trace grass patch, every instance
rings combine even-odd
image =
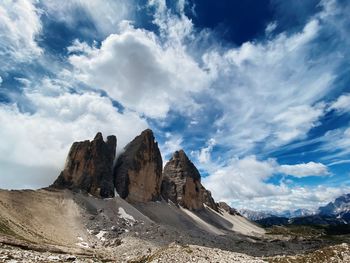
[[[294,225],[290,225],[288,226],[274,226],[267,229],[267,234],[274,235],[280,235],[296,237],[302,237],[307,238],[318,237],[326,235],[326,228],[323,226],[312,226]]]
[[[3,234],[10,236],[14,236],[17,237],[17,235],[8,225],[8,224],[1,219],[0,220],[0,233]]]
[[[326,262],[343,262],[344,258],[344,254],[350,255],[349,254],[349,246],[347,245],[338,245],[336,246],[326,247],[315,251],[310,253],[293,256],[279,256],[267,259],[269,263],[295,263]]]

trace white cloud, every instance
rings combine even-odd
[[[166,133],[166,141],[162,144],[159,145],[164,161],[163,163],[165,166],[165,161],[166,159],[171,157],[174,152],[179,150],[182,149],[183,138],[179,135],[168,133]]]
[[[2,77],[0,75],[0,87],[3,81]]]
[[[93,138],[99,130],[106,136],[112,134],[116,135],[118,140],[118,151],[144,129],[147,128],[147,123],[136,114],[131,112],[119,113],[108,98],[102,97],[95,93],[74,94],[64,93],[54,97],[32,92],[25,95],[35,110],[33,114],[20,111],[16,104],[0,107],[0,121],[1,125],[0,136],[7,139],[0,142],[0,153],[1,173],[0,177],[1,187],[28,187],[35,188],[49,185],[58,175],[63,166],[70,145],[74,142]]]
[[[215,98],[216,106],[223,110],[223,116],[214,123],[218,132],[214,137],[219,145],[232,146],[232,154],[243,156],[254,152],[256,146],[262,143],[266,150],[274,149],[298,139],[305,138],[310,130],[319,124],[318,119],[325,114],[324,104],[318,102],[332,90],[337,68],[343,61],[339,56],[332,56],[332,52],[325,52],[314,58],[313,53],[315,49],[322,51],[316,44],[317,40],[323,33],[324,27],[333,22],[324,20],[318,14],[309,21],[300,32],[288,34],[281,33],[262,42],[247,42],[238,47],[223,51],[211,51],[204,54],[203,59],[211,74],[217,77],[208,96]]]
[[[202,181],[206,188],[210,190],[217,201],[222,200],[233,203],[238,206],[246,204],[246,206],[255,209],[260,205],[268,205],[268,200],[281,201],[281,207],[284,206],[290,209],[296,205],[289,202],[287,197],[293,198],[299,194],[305,188],[297,187],[289,187],[284,180],[280,181],[278,185],[266,182],[277,173],[281,173],[295,177],[318,176],[323,176],[330,175],[327,167],[321,163],[312,162],[290,165],[280,165],[275,159],[270,159],[263,161],[259,160],[253,155],[241,159],[235,158],[230,160],[229,164],[222,166],[218,165],[214,167],[212,173],[208,176],[202,179]],[[301,201],[302,196],[300,194],[298,206]],[[261,207],[257,209],[263,210]],[[254,201],[256,204],[252,205]],[[310,205],[310,201],[309,203],[305,205]]]
[[[296,177],[300,178],[313,175],[316,176],[325,176],[329,175],[328,167],[321,163],[309,162],[308,163],[304,163],[293,165],[281,165],[278,170],[282,173]]]
[[[338,158],[343,158],[344,156],[348,156],[350,153],[350,128],[348,127],[346,128],[341,128],[328,131],[327,131],[325,135],[320,138],[321,143],[323,144],[318,147],[317,151],[322,151],[327,153],[326,155],[322,157],[325,161],[326,160],[334,162],[342,160]]]
[[[335,110],[341,112],[349,112],[350,110],[350,94],[344,94],[339,97],[329,106],[329,110]]]
[[[272,33],[277,27],[277,25],[278,25],[276,21],[270,23],[266,26],[265,31],[265,33],[268,35]]]
[[[284,142],[289,142],[297,138],[304,137],[310,129],[318,125],[318,120],[324,113],[323,109],[323,105],[320,105],[313,107],[306,105],[291,107],[280,113],[275,116],[272,121],[276,126],[274,133],[279,143]]]
[[[179,15],[172,14],[167,7],[165,0],[149,0],[149,6],[155,7],[156,11],[154,17],[153,23],[156,24],[159,28],[162,39],[166,41],[166,45],[175,47],[184,51],[185,47],[183,44],[184,40],[194,35],[192,22],[184,13],[184,9],[185,1],[179,1],[177,6],[177,10]]]
[[[99,0],[87,1],[73,0],[67,1],[45,0],[41,4],[50,17],[54,17],[56,19],[65,23],[74,28],[78,27],[77,21],[80,22],[77,18],[77,13],[80,14],[79,9],[83,10],[87,14],[82,14],[91,20],[96,28],[96,32],[106,36],[117,31],[119,22],[125,19],[132,19],[134,10],[137,4],[132,0],[125,1],[123,0]]]
[[[350,187],[346,186],[342,187],[337,187],[317,186],[315,187],[296,187],[292,188],[286,193],[282,195],[263,196],[250,199],[242,199],[244,198],[232,199],[230,200],[233,207],[240,208],[246,208],[248,207],[253,210],[268,211],[274,211],[281,212],[287,210],[294,210],[302,208],[313,210],[315,210],[319,207],[324,205],[331,201],[343,194],[350,192]]]
[[[40,19],[40,11],[34,6],[34,1],[28,0],[22,0],[14,1],[1,1],[0,6],[0,55],[4,57],[9,57],[17,62],[24,62],[29,61],[38,56],[42,53],[42,49],[38,45],[35,39],[40,32],[42,27]],[[14,63],[7,59],[6,61],[2,60],[0,66],[7,68],[12,67],[11,63]]]
[[[221,167],[217,167],[213,173],[207,177],[203,178],[202,181],[206,188],[211,191],[215,200],[223,200],[248,199],[256,197],[268,196],[282,194],[289,190],[283,186],[277,186],[263,182],[272,176],[274,172],[276,164],[274,160],[258,161],[255,156],[249,156],[242,159],[233,159],[225,166]]]
[[[201,164],[205,164],[211,161],[211,152],[216,144],[215,139],[212,138],[207,142],[207,146],[202,148],[197,154],[198,155],[197,157],[198,159]]]
[[[181,49],[175,47],[163,46],[155,34],[141,29],[135,29],[130,25],[122,23],[122,33],[109,35],[102,43],[100,48],[87,49],[85,44],[81,51],[85,54],[70,55],[69,61],[74,66],[76,77],[91,86],[105,90],[112,97],[128,108],[154,118],[164,118],[171,107],[183,112],[195,110],[198,106],[189,95],[203,90],[208,84],[209,78],[193,59]]]

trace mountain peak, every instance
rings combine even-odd
[[[192,210],[202,209],[204,203],[216,210],[218,209],[212,197],[210,192],[203,187],[200,181],[201,177],[199,172],[183,150],[175,151],[172,157],[167,163],[164,168],[163,175],[163,179],[161,191],[163,197],[167,200],[169,199],[175,203]]]
[[[71,147],[66,162],[65,167],[53,184],[52,187],[60,188],[79,189],[98,197],[114,197],[113,170],[113,164],[115,156],[116,146],[116,136],[108,136],[107,142],[103,141],[102,133],[98,132],[92,141],[87,140],[79,142],[74,142]]]
[[[114,171],[114,181],[116,189],[120,196],[134,202],[146,202],[159,199],[160,197],[160,188],[162,173],[162,159],[160,151],[154,137],[152,130],[146,129],[126,146],[123,153],[118,158]]]

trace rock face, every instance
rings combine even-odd
[[[206,188],[202,187],[202,193],[203,203],[207,205],[209,207],[217,211],[218,211],[218,207],[215,201],[212,196],[210,191],[205,189]]]
[[[116,146],[117,141],[115,136],[108,136],[106,142],[104,141],[101,133],[97,133],[93,141],[88,140],[80,142],[74,142],[70,149],[66,162],[64,170],[60,174],[52,186],[57,188],[80,189],[85,191],[97,197],[107,198],[108,197],[114,197],[113,168],[113,164],[115,156]]]
[[[175,152],[169,162],[165,165],[163,174],[164,180],[162,192],[166,200],[167,194],[175,190],[176,190],[176,195],[172,194],[168,194],[173,202],[191,210],[195,210],[203,208],[203,204],[201,196],[201,190],[200,175],[198,171],[192,162],[188,158],[184,151],[180,150]],[[170,185],[170,187],[165,187]]]
[[[177,204],[177,193],[176,186],[175,182],[170,180],[168,177],[164,177],[161,184],[161,196],[168,202],[169,200],[175,204]]]
[[[235,209],[229,206],[227,203],[223,202],[220,202],[216,205],[218,205],[218,207],[224,210],[230,214],[233,215],[240,215],[240,213]]]
[[[117,191],[120,196],[128,201],[135,202],[145,202],[157,200],[160,198],[160,191],[162,176],[162,158],[157,143],[151,130],[148,129],[144,131],[125,147],[125,151],[120,156],[117,161],[114,172],[114,183]]]
[[[162,195],[165,200],[169,200],[186,208],[193,210],[201,209],[204,207],[203,202],[217,211],[216,205],[211,195],[212,194],[203,187],[200,181],[200,174],[196,167],[189,159],[183,150],[175,152],[169,162],[165,165],[163,175],[162,190],[161,188]]]

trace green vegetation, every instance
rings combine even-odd
[[[345,262],[344,255],[347,255],[349,252],[349,245],[345,244],[328,247],[323,248],[310,253],[292,256],[280,256],[267,259],[269,263],[311,263],[315,262],[320,263],[340,262]]]
[[[15,232],[7,225],[5,221],[0,218],[0,234],[3,234],[11,236],[17,236]]]
[[[274,226],[267,229],[267,234],[274,235],[279,235],[295,237],[311,238],[324,236],[326,233],[325,227],[321,226],[310,226],[294,225],[291,225],[287,226]]]

